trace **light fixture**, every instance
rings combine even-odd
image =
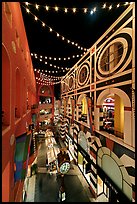
[[[67,7],[66,9],[65,7],[65,13],[69,12],[68,11]]]
[[[27,13],[29,13],[30,12],[28,8],[26,8]]]
[[[35,15],[35,19],[37,22],[38,19]]]
[[[58,11],[58,7],[56,5],[55,10],[56,11]]]
[[[48,12],[49,8],[49,7],[47,6],[45,7]]]
[[[110,11],[112,9],[112,5],[110,5],[109,8]]]
[[[40,8],[39,7],[36,3],[36,9]]]
[[[106,8],[106,4],[105,5],[104,3],[103,8]]]
[[[87,8],[84,8],[84,13],[87,13]]]
[[[76,11],[76,8],[73,8],[73,13],[77,12]]]

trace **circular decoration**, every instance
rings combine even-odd
[[[69,171],[70,167],[70,163],[66,161],[67,162],[62,163],[60,167],[60,173],[65,174]]]
[[[132,36],[132,29],[128,28],[129,29],[123,28],[120,32],[120,33],[113,37],[107,42],[101,48],[97,57],[96,65],[97,77],[99,78],[111,76],[115,73],[117,72],[121,72],[127,67],[130,62],[132,58]]]
[[[72,89],[73,87],[73,77],[72,75],[69,79],[69,89]]]
[[[65,83],[63,81],[62,87],[62,91],[65,92]]]
[[[15,138],[14,134],[12,134],[10,138],[10,145],[12,146],[14,144]]]
[[[87,84],[89,80],[89,64],[85,63],[86,64],[83,64],[79,71],[78,76],[78,85],[82,86]]]
[[[117,68],[121,59],[123,55],[124,48],[124,44],[126,44],[126,42],[114,41],[112,44],[112,41],[110,45],[109,43],[107,47],[106,45],[106,49],[101,53],[100,58],[98,64],[99,70],[102,74],[104,73],[108,74],[112,72],[113,71]]]
[[[16,55],[16,46],[14,41],[12,41],[11,45],[12,43],[12,47],[13,51]]]
[[[85,67],[83,67],[80,72],[79,76],[79,80],[81,84],[82,83],[86,80],[87,74],[87,68]]]

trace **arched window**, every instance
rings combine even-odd
[[[123,139],[124,135],[124,107],[123,100],[116,94],[111,94],[106,97],[103,103],[103,129],[108,132],[113,134],[122,139]]]
[[[20,104],[21,100],[20,102],[21,93],[21,89],[20,88],[21,84],[20,86],[21,80],[20,73],[18,67],[16,70],[16,95],[15,110],[15,118],[19,118],[21,113],[20,107],[21,109],[21,102]]]
[[[27,107],[26,103],[27,97],[26,83],[26,81],[24,77],[23,85],[24,89],[23,87],[23,112],[25,115]]]
[[[6,50],[3,45],[2,48],[2,123],[3,127],[9,125],[10,125],[10,61]]]

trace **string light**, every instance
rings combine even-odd
[[[26,8],[27,13],[29,13],[30,12],[28,8]]]
[[[35,19],[37,22],[38,19],[35,15]]]
[[[51,60],[56,60],[54,61],[59,60],[70,60],[72,58],[77,58],[75,57],[79,58],[77,57],[82,57],[84,53],[82,54],[77,55],[79,54],[75,55],[74,55],[70,57],[71,56],[67,57],[49,57],[40,55],[39,57],[38,56],[38,54],[34,53],[36,54],[32,53],[31,52],[31,56],[35,57],[35,58],[43,58]]]
[[[87,8],[84,8],[84,13],[87,13]]]
[[[49,8],[49,7],[47,6],[45,7],[48,12]]]
[[[106,4],[105,5],[104,3],[103,8],[106,8]]]
[[[22,4],[25,3],[25,5],[28,5],[26,6],[30,5],[34,6],[34,4],[37,9],[40,7],[45,7],[46,11],[49,11],[49,7],[51,11],[52,9],[57,12],[57,11],[61,11],[61,10],[65,12],[63,13],[68,13],[66,12],[71,11],[74,13],[78,13],[78,11],[82,10],[84,14],[85,13],[91,13],[91,10],[93,9],[85,8],[65,8],[56,6],[52,7],[53,6],[47,6],[47,5],[45,6],[36,4],[36,6],[34,3],[22,2]],[[116,5],[116,9],[117,8],[120,6],[125,6],[130,4],[134,2],[122,2],[124,3],[120,2],[122,3]],[[110,10],[111,7],[106,5],[106,3],[104,3],[102,7],[104,10],[104,8],[108,8]],[[93,11],[95,12],[94,9]],[[114,9],[114,6],[113,7]]]
[[[67,7],[66,9],[65,7],[65,13],[69,12],[68,11]]]
[[[77,12],[76,11],[76,8],[73,8],[73,13]]]
[[[39,7],[36,3],[36,9],[40,8]]]
[[[58,7],[56,5],[55,10],[56,11],[58,11]]]
[[[112,9],[112,5],[110,5],[109,8],[110,11]]]
[[[46,24],[43,25],[48,27],[50,32],[54,31],[55,32],[57,37],[61,36],[61,40],[63,37],[63,40],[65,40],[69,43],[70,43],[75,46],[79,48],[78,49],[84,50],[83,49],[86,51],[87,51],[87,48],[84,48],[80,46],[78,46],[78,43],[71,42],[71,41],[67,39],[63,36],[58,33]],[[42,26],[44,22],[42,21],[36,16],[31,12],[30,12],[34,17],[36,21],[39,20],[42,24]],[[24,6],[23,7],[26,9]],[[75,9],[74,7],[73,9]]]

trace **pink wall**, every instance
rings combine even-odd
[[[30,106],[36,103],[36,84],[30,52],[24,25],[20,6],[20,2],[2,2],[2,60],[3,58],[2,65],[2,111],[4,108],[4,117],[5,121],[2,125],[2,201],[13,202],[15,197],[14,192],[14,186],[15,188],[14,179],[14,162],[15,142],[14,138],[12,144],[11,136],[17,137],[26,132],[26,122],[28,125],[32,122],[31,119],[31,110],[26,110],[26,91],[28,88],[29,94],[29,104]],[[20,113],[18,118],[15,117],[15,111],[16,103],[18,104]],[[6,14],[6,10],[10,11],[11,20],[11,25],[8,20],[9,12]],[[19,46],[17,45],[19,41]]]

